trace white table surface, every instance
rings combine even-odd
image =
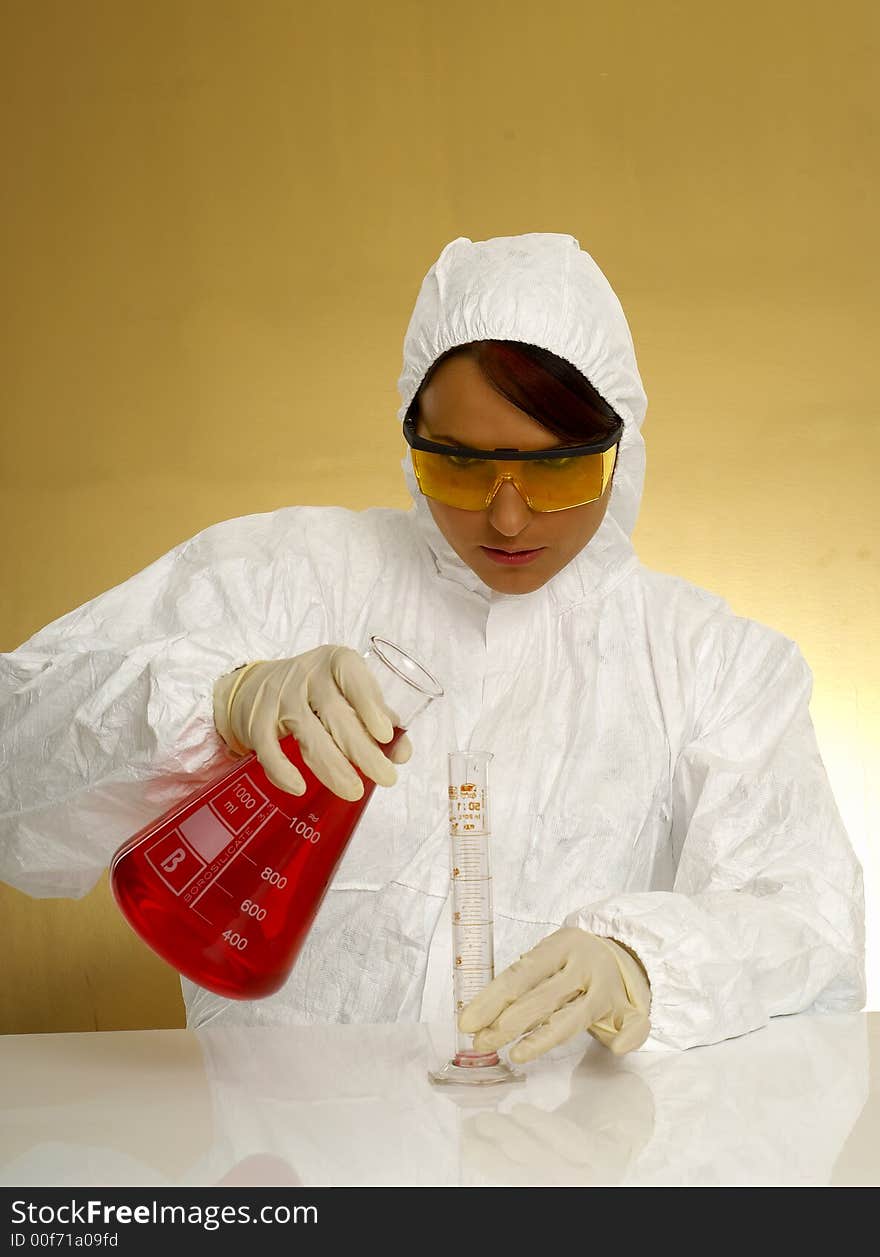
[[[282,1029],[233,1028],[0,1036],[0,1185],[130,1187],[432,1185],[880,1185],[880,1013],[775,1018],[768,1027],[742,1038],[684,1052],[636,1052],[619,1060],[583,1036],[574,1051],[524,1067],[526,1082],[501,1088],[447,1089],[429,1085],[427,1071],[447,1059],[448,1029],[423,1025],[319,1026]]]

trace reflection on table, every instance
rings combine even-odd
[[[275,1028],[207,1027],[200,1030],[2,1037],[0,1045],[0,1184],[87,1186],[588,1185],[817,1185],[880,1182],[880,1014],[803,1015],[777,1019],[755,1034],[687,1052],[637,1052],[618,1060],[586,1036],[525,1068],[527,1080],[519,1086],[479,1089],[432,1087],[426,1074],[448,1056],[449,1028],[417,1024]]]

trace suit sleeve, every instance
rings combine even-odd
[[[623,894],[577,910],[565,922],[626,943],[642,960],[652,987],[650,1046],[687,1048],[741,1035],[765,1025],[771,1017],[805,1011],[856,1011],[865,1001],[863,873],[843,824],[820,753],[809,709],[813,676],[795,642],[755,622],[727,615],[710,622],[698,648],[697,671],[702,691],[693,729],[674,766],[672,840],[676,871],[672,891]]]
[[[315,508],[296,508],[226,521],[181,544],[131,578],[43,628],[20,647],[0,659],[0,879],[34,897],[81,897],[95,885],[119,844],[221,772],[233,759],[213,726],[213,684],[219,677],[248,661],[295,654],[327,640],[326,616],[308,540]]]

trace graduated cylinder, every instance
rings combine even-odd
[[[487,752],[454,752],[449,754],[449,816],[453,950],[453,991],[456,1016],[494,978],[494,918],[489,841],[491,832],[488,789],[488,769],[493,756]],[[457,1032],[457,1057],[479,1058],[471,1046],[471,1036]]]

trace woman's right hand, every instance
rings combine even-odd
[[[394,715],[384,702],[378,682],[355,649],[327,644],[286,660],[253,662],[222,678],[214,686],[214,720],[220,736],[236,754],[254,750],[270,782],[290,793],[301,796],[307,787],[303,777],[281,750],[278,740],[293,733],[307,767],[338,796],[352,802],[363,797],[364,787],[351,764],[379,785],[392,786],[398,778],[392,763],[405,763],[413,750],[404,733],[387,756],[379,745],[392,739]]]

